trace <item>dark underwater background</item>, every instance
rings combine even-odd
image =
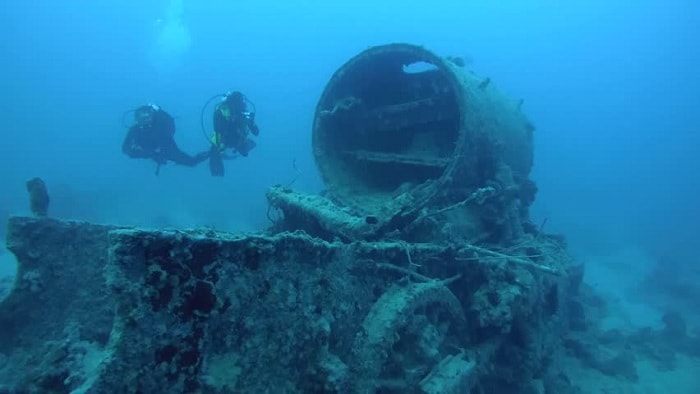
[[[0,143],[0,217],[29,214],[25,181],[38,175],[45,180],[51,196],[51,217],[154,227],[186,227],[207,226],[234,231],[255,231],[267,226],[265,190],[273,184],[294,182],[295,190],[314,193],[323,189],[311,152],[311,125],[317,100],[333,72],[353,56],[370,46],[398,42],[418,43],[442,55],[463,56],[469,69],[490,79],[507,94],[524,100],[523,109],[536,127],[534,179],[540,189],[532,213],[535,223],[546,221],[546,230],[566,235],[571,253],[586,264],[586,282],[610,302],[615,313],[602,324],[623,329],[658,325],[663,313],[679,313],[695,328],[700,322],[700,206],[700,44],[700,1],[443,1],[421,2],[395,1],[197,1],[169,0],[134,2],[110,0],[21,1],[7,0],[0,15],[0,73],[2,80]],[[152,161],[128,159],[120,150],[126,130],[122,123],[122,113],[146,102],[155,102],[173,115],[177,123],[176,141],[190,154],[208,148],[199,123],[203,105],[212,95],[240,89],[255,103],[261,134],[250,157],[228,161],[225,178],[211,178],[206,164],[195,168],[165,166],[157,177]],[[12,256],[0,250],[2,276],[12,275]]]

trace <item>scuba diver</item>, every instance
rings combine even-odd
[[[147,104],[134,109],[134,124],[130,127],[122,146],[122,151],[131,158],[144,158],[153,160],[157,163],[156,176],[159,172],[160,167],[170,161],[176,164],[193,167],[205,160],[209,157],[209,152],[202,152],[194,156],[185,153],[178,147],[174,139],[175,129],[175,122],[171,115],[155,104]]]
[[[221,101],[215,108],[213,116],[213,123],[214,133],[211,139],[212,147],[210,153],[210,171],[213,176],[224,176],[224,168],[223,161],[226,150],[230,149],[244,157],[248,156],[249,152],[256,147],[256,142],[249,138],[250,133],[255,136],[259,136],[259,129],[255,122],[255,107],[241,92],[235,91],[224,94]],[[209,101],[221,95],[216,95]]]

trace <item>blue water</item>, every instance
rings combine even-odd
[[[419,43],[440,54],[466,57],[472,70],[489,78],[512,97],[524,99],[524,109],[536,127],[536,165],[532,176],[540,189],[532,214],[536,224],[547,219],[546,230],[566,234],[573,255],[589,263],[588,283],[618,299],[634,300],[625,289],[637,288],[655,267],[682,277],[700,274],[695,244],[700,237],[700,56],[700,2],[688,0],[587,2],[523,1],[293,1],[261,0],[244,2],[203,0],[117,1],[29,1],[7,0],[0,15],[1,86],[0,153],[0,214],[29,214],[24,181],[38,175],[46,181],[52,198],[50,215],[61,218],[153,226],[211,226],[228,230],[258,230],[267,224],[265,190],[270,185],[289,182],[301,173],[293,187],[308,193],[322,190],[311,152],[311,125],[316,102],[332,73],[348,59],[369,46],[397,42]],[[126,131],[121,122],[123,112],[147,102],[156,102],[176,117],[176,141],[191,154],[208,148],[200,128],[200,110],[210,96],[232,90],[242,90],[256,105],[261,135],[251,157],[229,161],[225,178],[211,178],[206,164],[195,168],[165,166],[156,177],[153,162],[129,159],[119,150]],[[633,321],[650,322],[666,308],[683,308],[688,299],[670,299],[627,309]]]
[[[700,5],[692,1],[583,3],[565,6],[552,2],[435,1],[425,5],[396,1],[368,2],[264,1],[244,2],[172,0],[141,2],[68,0],[64,1],[9,2],[0,16],[3,85],[0,169],[3,186],[0,206],[14,213],[27,213],[24,181],[36,175],[45,178],[53,198],[51,210],[54,216],[135,223],[170,220],[176,225],[215,225],[233,229],[255,229],[265,224],[265,187],[294,178],[293,161],[303,174],[295,186],[308,192],[321,189],[310,151],[310,127],[315,104],[330,75],[345,61],[368,46],[398,41],[422,44],[441,54],[469,57],[476,72],[490,76],[502,90],[525,100],[524,108],[537,127],[535,179],[541,187],[534,215],[548,218],[549,229],[567,233],[573,244],[607,246],[610,237],[634,239],[681,247],[697,237],[700,212],[696,207],[700,185],[692,170],[699,167],[696,151],[700,146],[700,51],[694,41],[700,34]],[[122,112],[148,101],[157,102],[177,118],[177,142],[190,153],[207,147],[199,126],[200,109],[208,97],[232,89],[243,90],[256,104],[262,133],[256,150],[248,159],[229,162],[226,179],[210,178],[205,165],[195,169],[166,167],[157,178],[151,162],[127,159],[119,149],[125,131],[120,122]]]

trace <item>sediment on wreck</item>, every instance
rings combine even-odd
[[[0,367],[0,386],[15,387],[22,391],[30,386],[39,391],[52,391],[55,383],[93,373],[92,366],[75,361],[72,357],[80,353],[98,357],[103,351],[110,337],[115,305],[111,292],[105,285],[103,270],[108,256],[108,232],[116,227],[80,222],[71,222],[45,218],[10,217],[8,222],[7,249],[16,256],[17,271],[14,283],[7,296],[0,304],[0,323],[3,333],[0,337],[0,351],[5,367]]]
[[[508,336],[530,331],[537,339],[538,349],[550,342],[552,307],[547,305],[547,290],[568,283],[565,261],[549,261],[549,272],[521,262],[475,257],[473,249],[434,244],[409,244],[402,241],[366,242],[327,242],[300,232],[277,234],[273,236],[218,233],[211,231],[163,231],[115,228],[47,219],[14,219],[9,223],[12,237],[26,236],[34,254],[25,253],[15,237],[14,247],[23,274],[30,265],[38,272],[50,272],[54,283],[29,295],[18,285],[0,306],[4,321],[19,321],[18,330],[2,348],[8,361],[25,360],[15,365],[6,363],[1,375],[6,388],[63,391],[87,389],[94,393],[133,392],[136,386],[155,392],[198,390],[202,392],[263,391],[284,388],[286,392],[350,392],[354,389],[400,392],[419,386],[432,393],[460,392],[465,387],[480,387],[490,372],[506,366],[497,355],[509,347]],[[85,240],[80,248],[68,248],[79,255],[55,253],[56,258],[70,257],[72,263],[92,264],[80,280],[55,269],[57,262],[48,257],[57,240]],[[41,310],[33,301],[37,295],[43,299],[52,298],[51,310]],[[72,305],[82,306],[61,311],[54,305]],[[51,331],[30,331],[50,323]],[[32,321],[25,313],[37,308]],[[20,331],[28,333],[18,341]]]

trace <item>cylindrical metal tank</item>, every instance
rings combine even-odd
[[[533,163],[532,127],[520,109],[522,102],[510,99],[499,92],[488,78],[477,77],[452,59],[442,57],[422,47],[409,44],[390,44],[370,48],[355,56],[336,71],[326,86],[317,105],[313,127],[312,141],[315,160],[330,197],[360,215],[390,217],[400,211],[417,210],[427,206],[439,207],[457,201],[493,181],[506,165],[515,184],[503,187],[517,187],[527,179]]]

